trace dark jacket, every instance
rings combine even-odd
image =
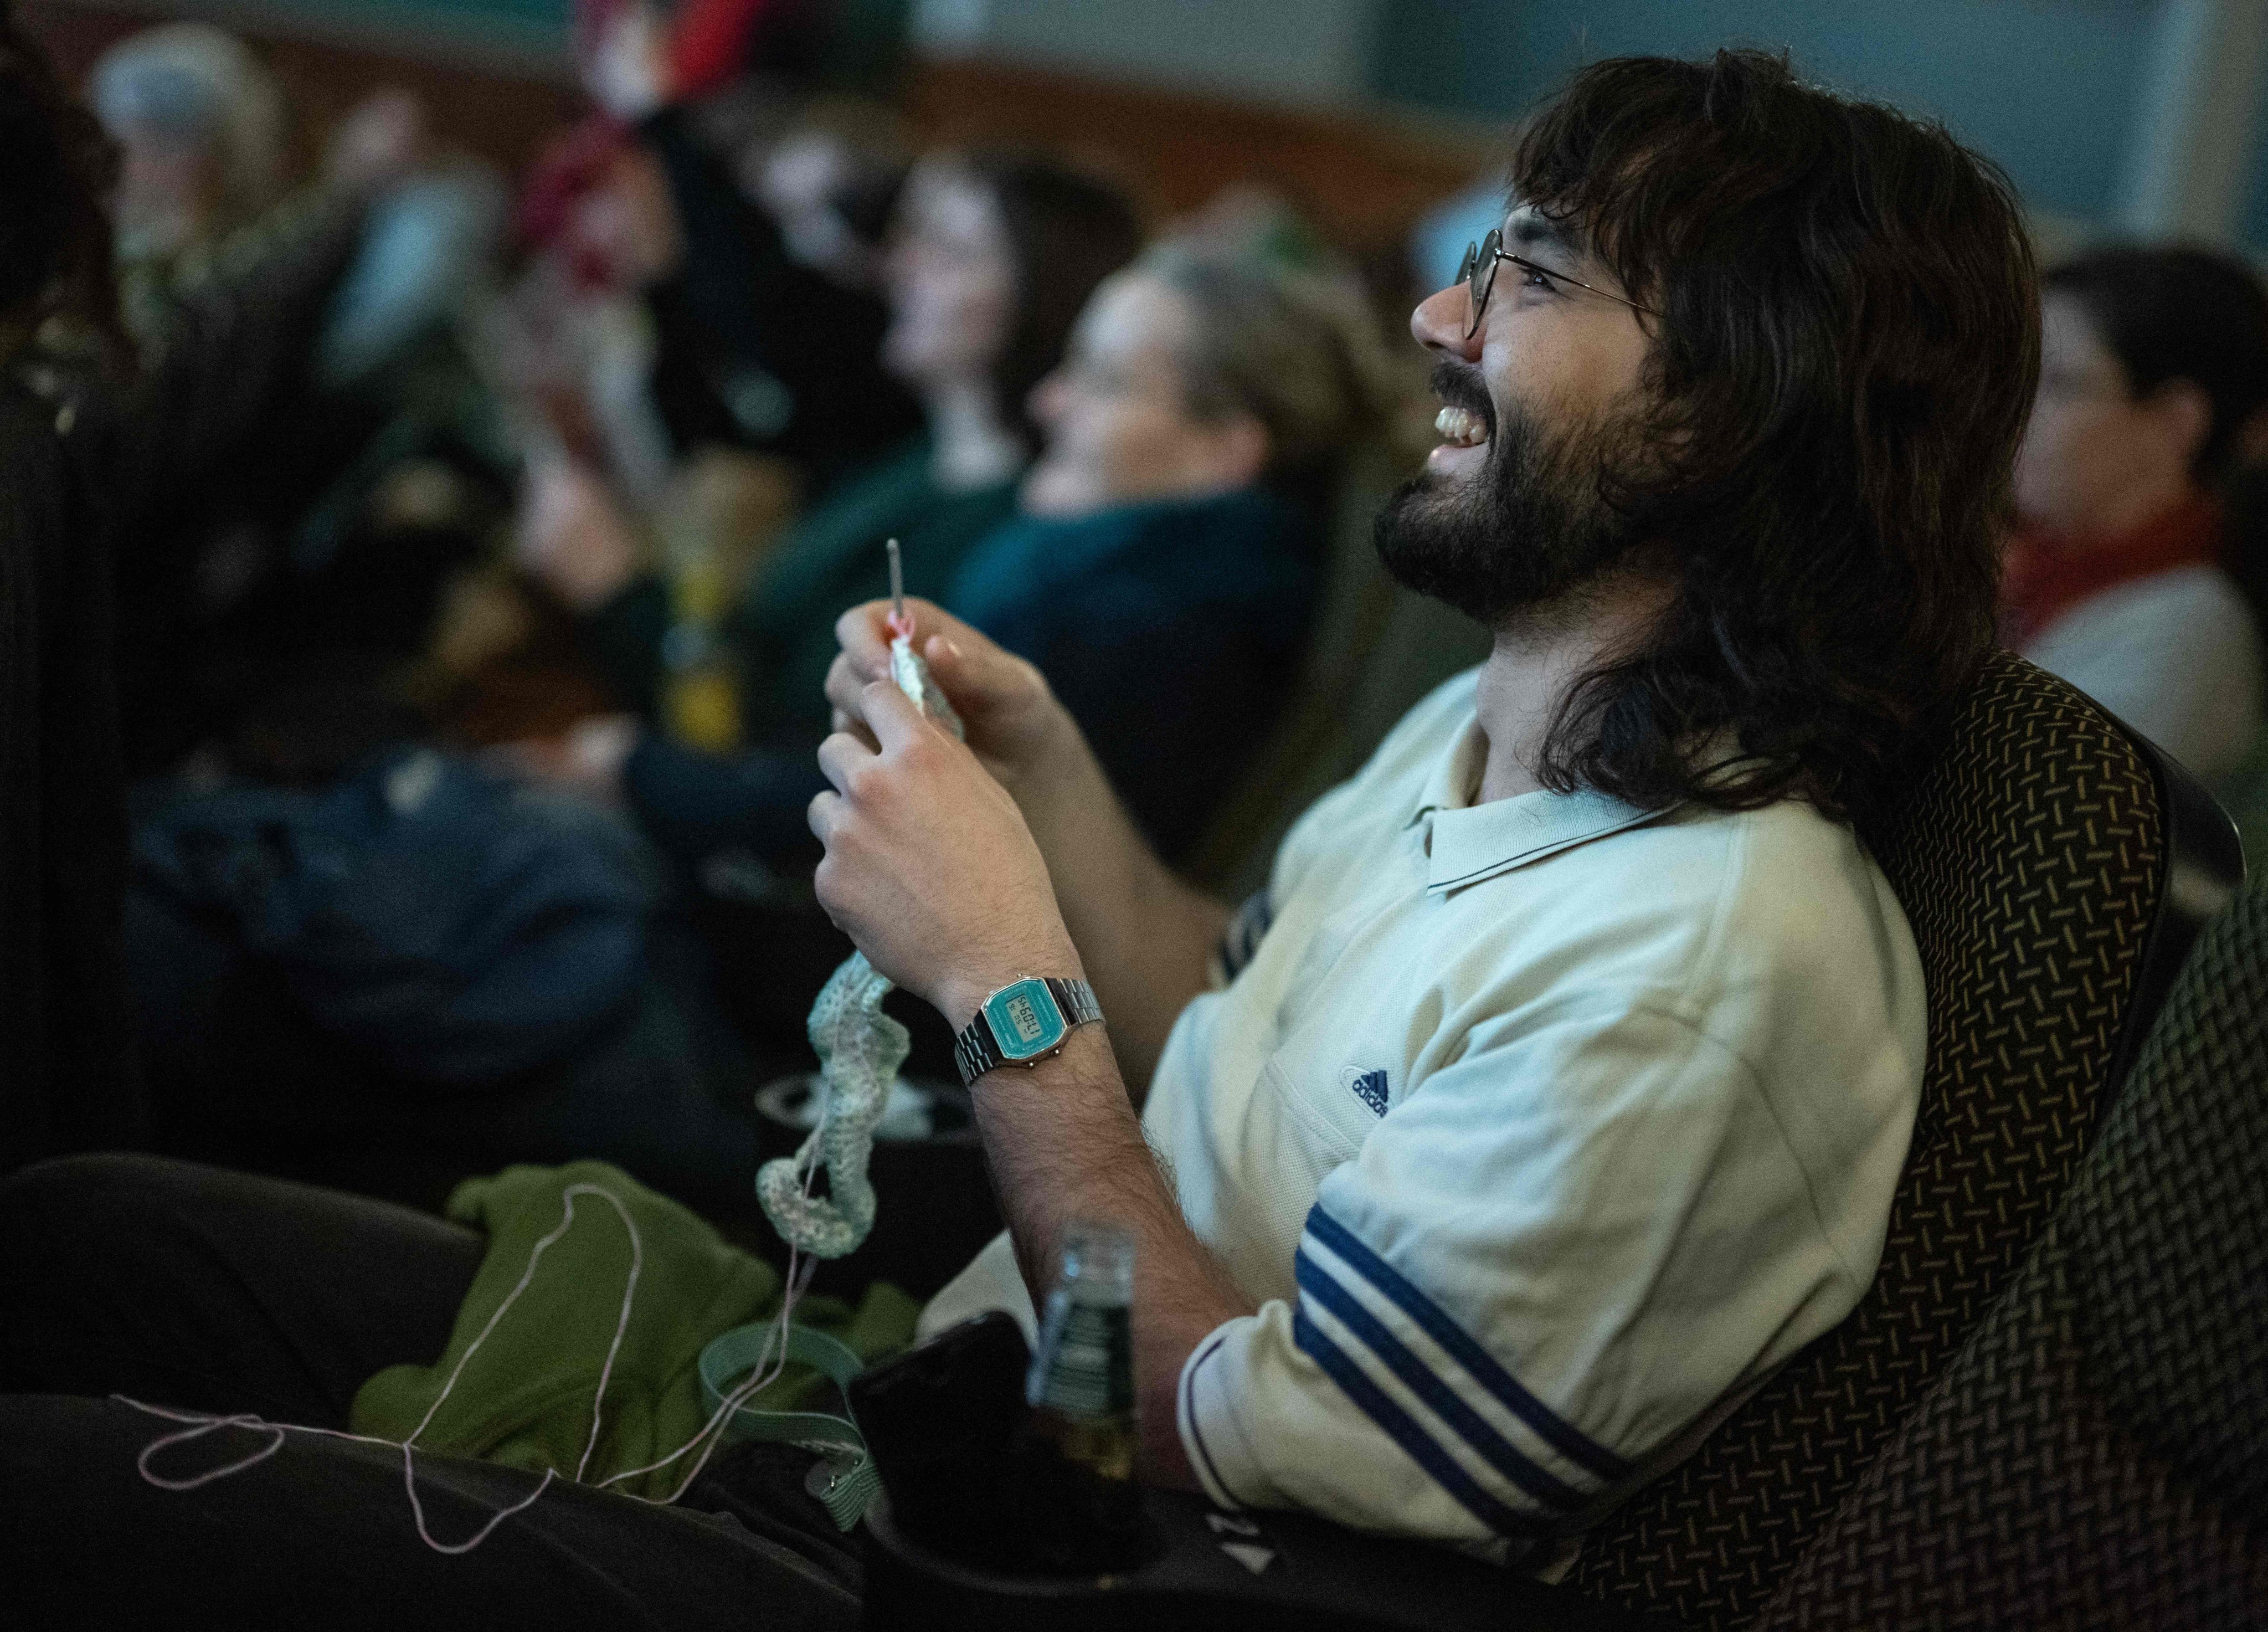
[[[792,752],[816,744],[829,720],[822,686],[836,650],[834,626],[843,610],[889,591],[885,540],[900,539],[907,593],[939,601],[971,547],[1013,514],[1015,484],[1011,480],[955,494],[940,490],[932,475],[932,440],[923,433],[840,486],[788,534],[759,567],[721,631],[737,671],[744,742]],[[588,622],[591,646],[626,706],[656,716],[670,611],[668,589],[658,578],[648,577],[626,588]]]
[[[1012,520],[972,549],[944,598],[946,608],[1041,668],[1082,729],[1138,823],[1168,860],[1186,854],[1202,837],[1208,820],[1275,727],[1293,685],[1318,592],[1319,532],[1302,511],[1262,489],[1248,489],[1217,498],[1133,506],[1077,521]],[[824,784],[807,755],[762,753],[729,759],[699,754],[651,737],[633,755],[626,771],[632,802],[662,847],[693,863],[736,848],[775,862],[804,847],[804,806]]]
[[[244,266],[202,284],[175,305],[160,346],[136,382],[115,396],[107,445],[95,454],[104,471],[102,497],[118,574],[120,700],[129,769],[136,776],[164,772],[225,724],[265,680],[264,665],[276,641],[276,611],[260,593],[285,573],[289,529],[362,448],[381,417],[360,403],[317,391],[310,366],[329,302],[360,246],[361,206],[341,201],[300,210]]]
[[[947,608],[1039,668],[1084,732],[1113,785],[1161,855],[1176,859],[1199,841],[1208,819],[1274,730],[1296,679],[1319,589],[1320,531],[1304,512],[1260,487],[1214,498],[1136,505],[1073,521],[1021,520],[1003,528],[970,555],[946,595]]]
[[[61,1151],[137,1145],[146,1134],[133,1060],[120,941],[127,834],[112,658],[112,574],[94,503],[99,472],[80,462],[80,439],[97,427],[77,392],[32,386],[24,369],[0,370],[0,1171]]]
[[[880,368],[880,349],[889,315],[877,295],[843,287],[791,258],[776,224],[742,196],[689,127],[683,110],[673,108],[652,117],[640,131],[666,173],[685,246],[679,270],[646,292],[659,341],[652,390],[659,410],[681,451],[711,441],[777,453],[802,467],[810,492],[819,492],[919,425],[919,409],[904,388]]]
[[[165,913],[210,940],[218,956],[184,956],[185,935],[136,934],[136,981],[147,1024],[158,1033],[206,1007],[191,972],[247,956],[266,963],[320,1026],[413,1082],[480,1088],[556,1060],[617,1028],[644,973],[646,927],[657,896],[627,825],[574,800],[526,789],[428,748],[387,751],[357,774],[318,792],[239,783],[176,796],[138,823],[133,843],[137,912]]]

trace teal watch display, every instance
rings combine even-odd
[[[1027,977],[996,990],[983,1001],[974,1020],[956,1038],[954,1060],[965,1086],[1002,1065],[1034,1066],[1060,1051],[1072,1028],[1103,1018],[1090,985],[1079,979]]]

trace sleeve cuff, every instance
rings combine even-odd
[[[1258,1317],[1246,1316],[1227,1322],[1200,1341],[1182,1370],[1176,1392],[1177,1426],[1184,1451],[1208,1497],[1219,1506],[1233,1510],[1261,1503],[1256,1495],[1269,1487],[1233,1409],[1228,1384],[1235,1368],[1224,1362],[1224,1351],[1256,1324]]]

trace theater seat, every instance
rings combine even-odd
[[[1771,1599],[1758,1624],[1765,1628],[2094,1628],[2187,1632],[2268,1623],[2268,887],[2243,890],[2198,949],[2067,1198],[2013,1284],[1872,1466]]]
[[[2060,1200],[2199,930],[2243,874],[2235,828],[2183,770],[2071,686],[2009,653],[1997,653],[1960,707],[1946,751],[1886,821],[1865,835],[1906,912],[1919,945],[1930,1000],[1930,1049],[1921,1111],[1876,1281],[1851,1318],[1781,1371],[1716,1430],[1696,1455],[1620,1510],[1587,1540],[1570,1584],[1587,1596],[1664,1611],[1696,1627],[1736,1628],[1756,1616],[2005,1286]]]
[[[2184,771],[2066,683],[2007,653],[1994,654],[1956,711],[1945,750],[1888,818],[1864,834],[1912,922],[1930,997],[1930,1049],[1919,1117],[1876,1281],[1849,1319],[1804,1352],[1719,1424],[1697,1453],[1592,1532],[1563,1588],[1506,1590],[1503,1615],[1475,1612],[1467,1561],[1426,1548],[1361,1544],[1389,1599],[1410,1611],[1368,1625],[1576,1627],[1602,1606],[1659,1615],[1699,1628],[1752,1624],[1837,1518],[1837,1510],[2005,1290],[2064,1195],[2203,922],[2242,877],[2235,829]],[[1263,1575],[1219,1589],[1244,1601],[1244,1628],[1309,1624]],[[878,1535],[878,1570],[918,1568],[892,1549],[886,1520]],[[1166,1496],[1163,1508],[1179,1516],[1189,1500]],[[1140,1590],[1140,1571],[1114,1590]]]

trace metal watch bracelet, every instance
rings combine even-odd
[[[1100,1021],[1104,1017],[1090,985],[1080,978],[1037,978],[1053,1001],[1062,1022],[1062,1035],[1051,1045],[1024,1058],[1012,1058],[999,1047],[990,1012],[995,999],[1027,983],[1014,982],[987,997],[968,1025],[956,1038],[954,1058],[964,1086],[973,1086],[976,1079],[1008,1063],[1029,1068],[1061,1052],[1075,1027]]]

